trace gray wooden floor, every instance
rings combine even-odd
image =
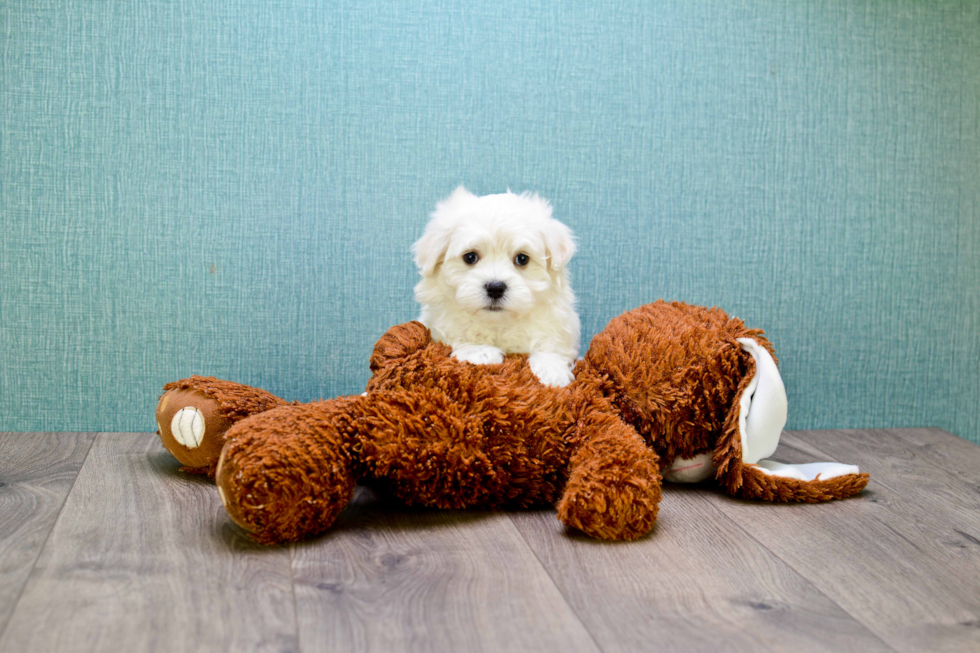
[[[0,651],[524,651],[976,651],[980,651],[980,447],[933,428],[901,430],[787,432],[775,458],[789,462],[836,460],[858,464],[873,477],[862,496],[842,502],[809,506],[752,503],[729,498],[708,487],[667,486],[655,532],[635,543],[601,543],[565,531],[551,511],[508,513],[418,511],[402,508],[362,490],[332,533],[297,546],[266,548],[253,544],[228,520],[212,484],[182,474],[153,434],[0,433]]]

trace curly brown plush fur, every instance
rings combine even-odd
[[[736,341],[749,336],[772,353],[762,334],[717,310],[659,301],[615,318],[593,341],[568,388],[541,386],[522,355],[507,356],[502,364],[477,366],[455,360],[449,347],[432,341],[427,328],[416,322],[395,326],[378,341],[370,360],[372,375],[366,395],[294,405],[255,389],[197,376],[178,384],[170,392],[191,390],[218,407],[209,410],[238,418],[226,431],[214,433],[209,448],[221,450],[215,478],[229,514],[258,540],[267,543],[295,540],[330,527],[361,479],[381,482],[406,503],[442,508],[521,508],[556,505],[559,519],[571,527],[602,539],[633,539],[647,533],[656,521],[662,473],[674,460],[712,451],[717,480],[730,493],[769,500],[810,501],[849,496],[864,487],[868,475],[850,475],[827,481],[804,482],[770,476],[741,461],[737,401],[755,371],[755,363]],[[160,421],[162,438],[167,445],[166,420]]]
[[[559,513],[564,522],[597,537],[629,540],[648,532],[656,518],[660,480],[656,455],[595,391],[594,384],[583,383],[561,389],[540,385],[523,356],[510,356],[500,365],[478,366],[455,361],[448,346],[432,342],[427,329],[417,322],[393,328],[379,341],[370,360],[374,373],[365,396],[276,408],[234,425],[229,431],[216,478],[230,515],[263,542],[292,540],[328,527],[350,497],[355,481],[367,478],[380,480],[405,503],[442,508],[523,508],[554,505],[560,498]]]

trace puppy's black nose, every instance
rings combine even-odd
[[[499,299],[504,295],[507,288],[506,283],[499,281],[493,281],[488,283],[484,286],[488,296],[492,299]]]

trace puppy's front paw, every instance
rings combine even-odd
[[[555,387],[564,387],[574,379],[569,361],[558,354],[545,352],[531,354],[528,361],[532,370],[542,384]]]
[[[459,360],[479,365],[492,364],[500,364],[503,360],[503,352],[499,348],[487,345],[465,345],[460,347],[454,348],[452,356]]]

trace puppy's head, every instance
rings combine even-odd
[[[560,290],[564,279],[564,267],[576,250],[570,229],[551,217],[551,208],[547,201],[534,194],[507,193],[477,197],[461,186],[451,196],[438,204],[422,236],[413,246],[415,261],[423,278],[415,290],[417,300],[425,305],[453,302],[460,310],[473,315],[523,315],[548,294]]]

